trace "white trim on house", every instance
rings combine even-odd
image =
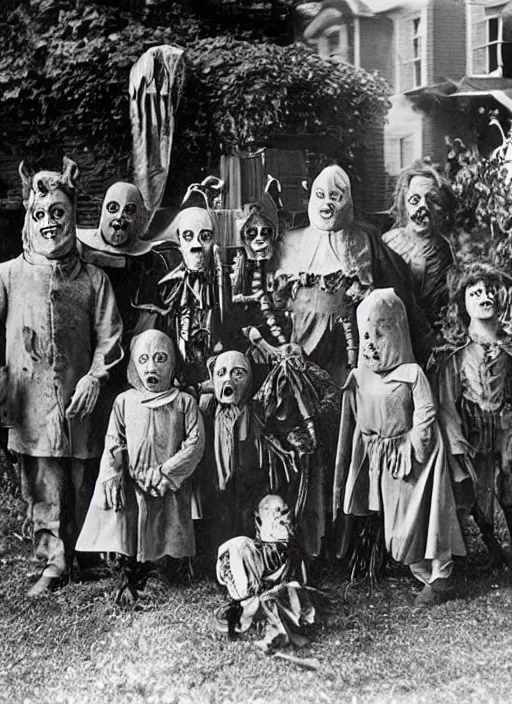
[[[418,12],[396,15],[393,20],[395,41],[395,92],[406,92],[428,85],[427,51],[428,41],[427,9],[425,7]],[[419,24],[418,28],[414,29],[410,38],[411,44],[410,49],[411,57],[404,59],[402,55],[402,43],[404,36],[411,24],[418,20]],[[404,85],[403,72],[406,65],[412,65],[412,85]],[[420,70],[419,83],[416,79],[417,75],[416,66],[419,62]],[[415,41],[419,46],[419,53],[417,56],[414,45]]]

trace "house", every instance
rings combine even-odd
[[[448,84],[455,87],[466,74],[468,59],[466,25],[470,11],[463,0],[326,0],[320,3],[308,3],[299,7],[299,14],[303,16],[302,35],[304,42],[315,47],[320,55],[333,60],[348,62],[369,71],[378,71],[392,87],[391,103],[387,123],[382,131],[372,130],[361,158],[366,189],[365,203],[367,211],[379,211],[389,207],[392,191],[399,172],[417,158],[428,154],[435,161],[441,160],[445,152],[445,134],[452,134],[460,121],[460,115],[453,100],[446,107],[443,93],[441,97],[435,93],[436,86]],[[482,44],[474,56],[482,62],[485,53],[494,51]],[[494,37],[495,27],[491,22],[484,37]],[[489,39],[486,46],[494,46],[494,39]]]

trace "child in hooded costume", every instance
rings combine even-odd
[[[121,345],[122,325],[111,284],[105,274],[97,268],[80,260],[76,245],[76,202],[78,166],[64,156],[62,172],[42,171],[32,176],[20,165],[26,214],[23,232],[23,255],[0,264],[0,315],[6,331],[7,401],[10,422],[9,449],[19,454],[23,480],[24,496],[29,506],[36,556],[45,563],[42,575],[28,593],[32,597],[57,586],[71,566],[76,539],[85,517],[93,489],[103,445],[104,429],[98,415],[98,398],[103,395],[110,370],[124,357]]]
[[[218,608],[215,613],[218,629],[232,636],[247,631],[254,622],[264,622],[264,635],[257,645],[267,652],[291,643],[300,647],[308,642],[300,632],[302,627],[314,623],[315,610],[310,601],[307,589],[304,585],[304,567],[299,550],[294,543],[293,527],[289,508],[279,495],[267,495],[259,503],[255,512],[256,534],[255,539],[244,536],[234,537],[219,547],[216,572],[219,583],[226,587],[231,601],[225,606]]]
[[[491,567],[498,567],[504,562],[502,549],[494,534],[494,498],[496,490],[509,530],[512,535],[512,329],[510,322],[510,292],[512,282],[501,272],[487,264],[476,262],[452,271],[449,277],[450,302],[441,325],[445,345],[435,351],[431,362],[435,371],[442,426],[446,435],[450,461],[459,508],[471,510],[489,553]]]
[[[429,384],[422,370],[414,361],[405,308],[392,289],[376,289],[357,308],[357,319],[361,343],[358,367],[350,373],[345,387],[334,489],[334,514],[342,505],[345,514],[359,516],[382,512],[386,548],[394,559],[409,566],[414,576],[426,585],[414,602],[419,605],[438,603],[447,589],[453,565],[452,555],[465,555],[465,548],[457,517],[450,477],[444,454],[444,448],[436,417],[435,404]]]
[[[117,397],[112,410],[99,475],[89,510],[77,544],[77,550],[96,552],[115,552],[128,557],[118,599],[133,597],[143,563],[153,562],[165,556],[179,559],[195,555],[195,546],[191,507],[191,477],[202,457],[204,446],[203,422],[195,400],[172,385],[176,354],[172,342],[165,334],[155,330],[149,330],[135,337],[132,342],[128,378],[131,388]]]

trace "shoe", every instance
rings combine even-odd
[[[437,592],[432,588],[430,584],[426,584],[420,593],[416,597],[414,601],[414,606],[421,608],[427,608],[432,606],[439,605],[443,600],[443,596],[441,592]]]
[[[438,578],[433,581],[429,585],[434,592],[440,594],[447,594],[453,592],[455,587],[453,578],[450,574],[450,576],[446,578]]]
[[[62,581],[61,577],[47,576],[43,574],[33,586],[29,590],[26,595],[31,598],[36,597],[48,592],[55,591],[61,585]]]

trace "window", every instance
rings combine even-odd
[[[469,21],[468,25],[469,37],[469,60],[468,73],[473,75],[488,74],[500,71],[503,65],[502,56],[503,28],[501,12],[506,3],[491,2],[487,4],[470,0],[469,5]]]
[[[404,19],[399,22],[397,35],[398,39],[398,82],[400,91],[405,91],[420,87],[426,82],[425,77],[425,58],[424,54],[426,45],[425,41],[424,22],[421,16]]]
[[[409,135],[405,137],[399,139],[399,154],[400,170],[401,170],[409,166],[414,160],[414,150],[415,144],[414,135]]]
[[[343,24],[335,27],[331,27],[329,32],[326,37],[327,43],[328,56],[336,58],[347,63],[355,64],[354,49],[354,22],[349,20]]]

